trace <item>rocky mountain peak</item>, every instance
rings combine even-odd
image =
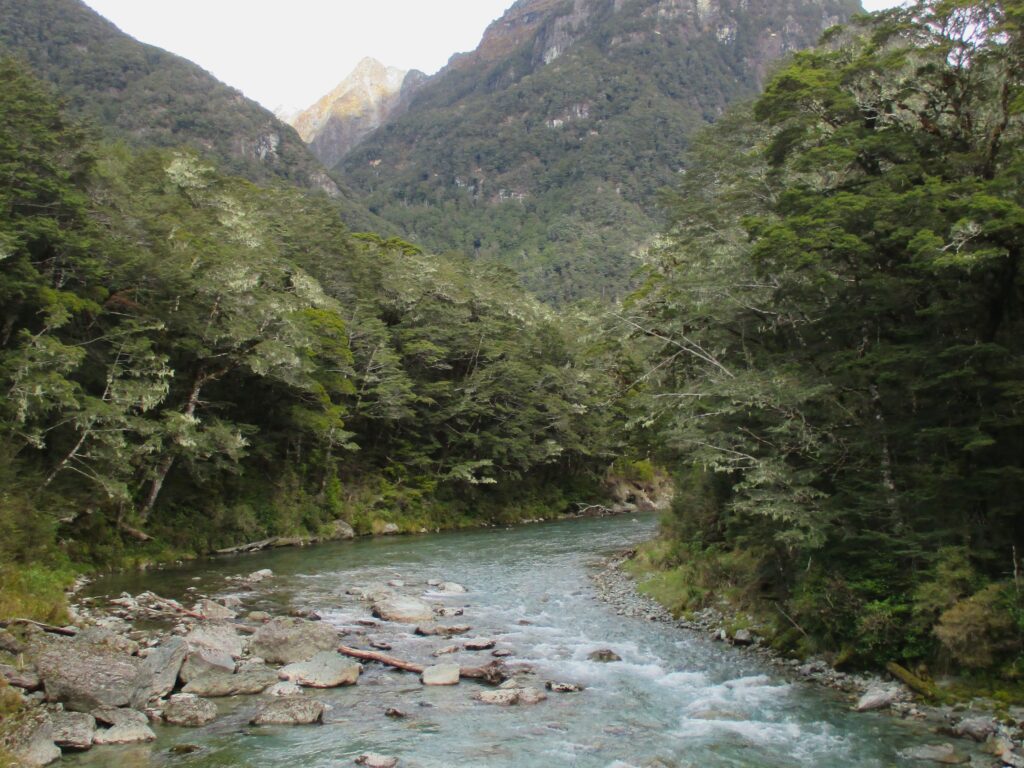
[[[322,162],[329,166],[334,165],[366,136],[402,108],[407,102],[411,90],[426,78],[422,73],[390,67],[371,57],[365,57],[357,65],[337,86],[311,106],[295,115],[290,122]]]

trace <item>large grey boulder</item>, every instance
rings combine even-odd
[[[980,716],[960,720],[952,729],[952,733],[956,736],[962,738],[969,738],[979,742],[984,742],[997,731],[997,727],[996,723],[992,717]]]
[[[859,699],[855,706],[856,712],[863,712],[886,708],[892,704],[897,700],[899,693],[898,689],[891,687],[887,688],[872,688],[866,691]]]
[[[104,708],[93,711],[97,721],[109,724],[110,728],[97,730],[92,741],[97,745],[124,744],[152,741],[156,739],[156,735],[149,726],[147,716],[133,709],[113,708]]]
[[[197,625],[184,637],[191,652],[201,648],[220,652],[235,658],[243,656],[245,640],[238,633],[234,625],[226,622],[208,621]]]
[[[163,718],[168,724],[186,727],[198,727],[213,721],[217,716],[218,711],[216,706],[213,702],[195,695],[186,693],[180,693],[171,697],[163,710]]]
[[[96,730],[96,720],[92,715],[78,712],[59,712],[51,714],[51,736],[54,743],[62,749],[81,751],[91,748]]]
[[[263,703],[249,722],[254,725],[301,725],[322,722],[325,706],[320,702],[304,696],[287,696],[273,699]]]
[[[219,602],[209,599],[203,599],[198,602],[195,607],[195,611],[202,614],[208,620],[230,620],[236,618],[237,613],[230,608]]]
[[[213,698],[244,694],[249,695],[260,693],[278,681],[277,673],[265,666],[250,666],[232,674],[220,671],[212,671],[192,680],[184,686],[183,692],[207,698]]]
[[[217,671],[229,674],[234,673],[236,666],[235,661],[231,654],[222,651],[201,646],[197,646],[189,652],[179,672],[179,676],[184,684],[209,672]]]
[[[22,669],[9,665],[4,664],[0,664],[0,677],[5,678],[9,685],[28,691],[33,691],[38,689],[42,686],[42,681],[35,669],[30,667]]]
[[[132,706],[142,708],[152,699],[162,698],[174,689],[188,649],[186,642],[178,637],[170,637],[150,650],[142,663],[140,684],[133,696]]]
[[[345,540],[353,539],[355,536],[355,532],[351,525],[342,519],[338,519],[333,521],[330,525],[327,536],[330,539],[336,540],[340,539]]]
[[[356,684],[361,671],[361,665],[353,662],[333,651],[322,651],[306,661],[287,665],[277,672],[280,679],[293,682],[301,686],[317,688],[328,688]]]
[[[971,763],[971,759],[968,755],[958,752],[952,744],[946,743],[937,745],[926,745],[905,750],[899,754],[905,759],[931,762],[949,765],[958,765]]]
[[[37,667],[43,680],[47,701],[62,702],[67,710],[87,712],[100,707],[122,707],[130,704],[138,689],[152,685],[152,677],[142,666],[142,660],[108,648],[72,642],[59,644],[42,653],[37,660]]]
[[[338,634],[336,629],[322,622],[313,622],[296,618],[277,618],[263,625],[257,629],[250,642],[251,652],[271,663],[289,664],[308,660],[321,651],[337,650],[338,642]]]
[[[389,621],[404,623],[410,623],[429,622],[433,617],[433,608],[425,602],[416,598],[403,596],[392,596],[376,601],[373,606],[373,614],[379,618]]]
[[[14,764],[26,768],[38,768],[49,764],[61,758],[61,750],[54,744],[52,727],[49,719],[44,712],[37,710],[13,719],[7,727],[5,748],[19,761]]]

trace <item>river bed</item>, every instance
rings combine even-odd
[[[402,579],[406,592],[466,610],[458,620],[474,627],[469,636],[493,637],[511,656],[505,661],[532,665],[539,680],[571,681],[586,686],[580,693],[555,694],[536,706],[492,707],[473,700],[474,682],[444,688],[422,687],[414,675],[368,663],[357,686],[309,693],[329,706],[322,726],[256,728],[247,724],[257,701],[253,696],[217,701],[222,717],[202,729],[157,727],[158,740],[152,744],[94,750],[62,761],[72,766],[188,766],[194,768],[219,766],[323,768],[352,765],[355,757],[367,751],[397,756],[406,768],[492,767],[497,768],[604,768],[858,766],[912,765],[897,755],[908,746],[939,741],[923,725],[873,713],[855,714],[840,695],[810,684],[789,681],[750,654],[665,624],[620,616],[599,600],[588,576],[608,553],[653,536],[657,524],[653,516],[590,519],[412,537],[383,537],[205,561],[139,574],[118,574],[91,584],[86,595],[97,596],[148,590],[187,601],[191,590],[217,596],[236,594],[249,610],[313,609],[348,634],[344,642],[366,648],[370,640],[387,640],[395,657],[432,663],[431,651],[454,642],[447,638],[414,636],[411,626],[362,627],[358,622],[369,618],[368,604],[346,593],[351,587]],[[271,568],[275,577],[242,592],[229,576]],[[457,581],[469,589],[466,595],[440,595],[425,584],[431,579]],[[611,664],[588,660],[589,653],[603,647],[615,651],[623,660]],[[467,664],[491,661],[488,651],[443,657]],[[174,754],[171,748],[182,743],[201,747],[192,754]],[[399,720],[384,715],[393,706],[409,715]]]

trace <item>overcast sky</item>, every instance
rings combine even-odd
[[[270,109],[284,108],[290,110],[307,107],[329,91],[367,55],[387,64],[405,69],[415,68],[431,74],[441,68],[453,53],[474,50],[489,22],[501,16],[512,0],[284,0],[85,0],[86,3],[133,37],[165,49],[193,61]],[[892,0],[864,0],[869,11],[895,4]]]

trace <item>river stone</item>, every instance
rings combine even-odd
[[[872,688],[865,692],[860,698],[855,706],[856,712],[863,712],[885,708],[890,706],[898,698],[898,690],[894,688]]]
[[[78,712],[58,712],[51,716],[52,739],[55,744],[63,749],[83,751],[91,748],[96,730],[96,720],[92,715]]]
[[[325,651],[317,654],[307,661],[288,665],[278,671],[278,676],[283,680],[294,682],[301,686],[319,688],[330,688],[339,686],[356,684],[361,671],[361,665],[350,661],[333,651]]]
[[[458,652],[461,648],[457,645],[449,645],[438,649],[433,652],[433,656],[437,657],[454,653]]]
[[[271,620],[272,616],[268,612],[256,610],[258,611],[253,611],[247,614],[246,619],[251,622],[256,623],[264,623]]]
[[[393,596],[376,601],[373,606],[373,614],[379,618],[389,621],[405,623],[429,622],[433,617],[433,611],[430,605],[423,601],[413,597],[397,596]]]
[[[302,691],[301,687],[293,682],[281,681],[267,689],[264,693],[271,696],[285,696],[300,695]]]
[[[748,646],[752,644],[754,640],[752,632],[748,629],[737,629],[732,638],[734,644],[738,646]]]
[[[46,713],[36,710],[5,722],[5,742],[3,746],[18,760],[14,765],[26,768],[39,768],[60,759],[62,750],[54,744],[52,726]]]
[[[979,742],[985,742],[996,730],[996,724],[991,717],[981,717],[966,718],[960,721],[953,727],[952,731],[955,736],[962,738],[969,738]]]
[[[244,640],[238,633],[234,625],[227,622],[207,621],[194,627],[185,637],[191,652],[199,648],[203,648],[229,655],[233,658],[240,658],[244,651]]]
[[[346,540],[355,538],[355,532],[351,525],[342,519],[338,519],[331,522],[328,531],[327,538],[335,540],[341,539]]]
[[[251,652],[271,663],[289,664],[308,660],[319,652],[336,650],[338,643],[338,632],[332,626],[319,622],[312,622],[295,618],[277,618],[258,628],[250,641]]]
[[[231,620],[237,617],[237,613],[224,605],[211,599],[203,599],[196,604],[194,611],[201,614],[208,620]]]
[[[496,644],[496,640],[489,638],[477,638],[465,641],[464,648],[468,651],[477,651],[488,650],[494,648]]]
[[[151,649],[142,664],[142,673],[145,683],[140,685],[133,696],[132,705],[142,709],[149,700],[162,698],[171,692],[175,686],[188,650],[187,642],[177,637],[170,637],[157,646]]]
[[[28,668],[19,670],[16,667],[4,664],[0,664],[0,677],[3,677],[12,686],[28,691],[33,691],[39,689],[42,683],[40,676],[34,669]]]
[[[212,722],[217,716],[218,712],[217,707],[213,702],[190,693],[179,693],[171,697],[163,710],[163,718],[168,724],[186,727],[198,727]]]
[[[253,666],[239,670],[235,675],[220,671],[212,671],[192,680],[183,688],[183,692],[190,693],[207,698],[211,698],[245,694],[249,695],[260,693],[278,681],[277,674],[270,668],[263,666]]]
[[[128,655],[136,655],[139,651],[140,647],[138,643],[106,627],[100,626],[90,626],[78,632],[74,639],[75,644],[82,644],[106,649]]]
[[[245,579],[247,581],[253,583],[257,583],[274,576],[272,569],[261,569],[249,574]]]
[[[390,522],[383,525],[379,532],[380,535],[395,535],[400,533],[400,529],[398,525]]]
[[[254,725],[301,725],[322,722],[325,707],[322,703],[314,699],[303,696],[290,696],[273,699],[263,703],[249,722]]]
[[[14,655],[18,655],[26,651],[25,645],[20,641],[16,637],[6,630],[0,629],[0,650]]]
[[[616,662],[621,661],[621,657],[613,651],[609,649],[600,649],[592,652],[588,655],[588,660],[605,663]]]
[[[423,636],[431,636],[450,637],[467,633],[472,629],[469,625],[444,625],[433,623],[418,625],[415,630],[415,634]]]
[[[354,762],[367,768],[395,768],[399,762],[398,758],[383,755],[375,753],[365,753],[356,758]]]
[[[424,685],[433,686],[440,686],[455,685],[459,683],[461,670],[459,664],[441,664],[425,668],[421,676],[421,680]]]
[[[218,671],[230,674],[235,671],[236,664],[232,655],[224,651],[198,646],[189,653],[181,667],[179,675],[182,682],[186,683],[211,671]]]
[[[578,684],[572,683],[550,681],[546,681],[545,687],[552,692],[560,693],[579,692],[583,690],[583,686]]]
[[[521,689],[498,689],[496,690],[482,690],[474,694],[474,698],[483,703],[504,706],[511,706],[518,702]]]
[[[547,699],[547,695],[542,690],[532,687],[528,687],[519,690],[516,704],[529,705],[536,704]]]
[[[455,582],[446,581],[437,586],[438,591],[450,594],[464,594],[468,591],[464,586]]]
[[[434,606],[434,613],[440,617],[455,617],[464,615],[464,609],[460,607]]]
[[[942,764],[957,765],[971,763],[970,757],[957,751],[951,743],[936,745],[927,745],[904,750],[900,755],[906,759],[924,761],[929,761]]]
[[[71,643],[61,643],[38,656],[37,665],[44,684],[47,701],[64,703],[65,709],[86,712],[103,706],[118,707],[128,705],[139,687],[151,685],[151,678],[142,675],[141,660],[104,647]]]
[[[110,724],[110,728],[97,730],[93,739],[93,743],[98,745],[125,744],[152,741],[156,739],[156,735],[149,726],[147,717],[142,713],[132,709],[116,708],[101,708],[92,712],[97,721]]]

